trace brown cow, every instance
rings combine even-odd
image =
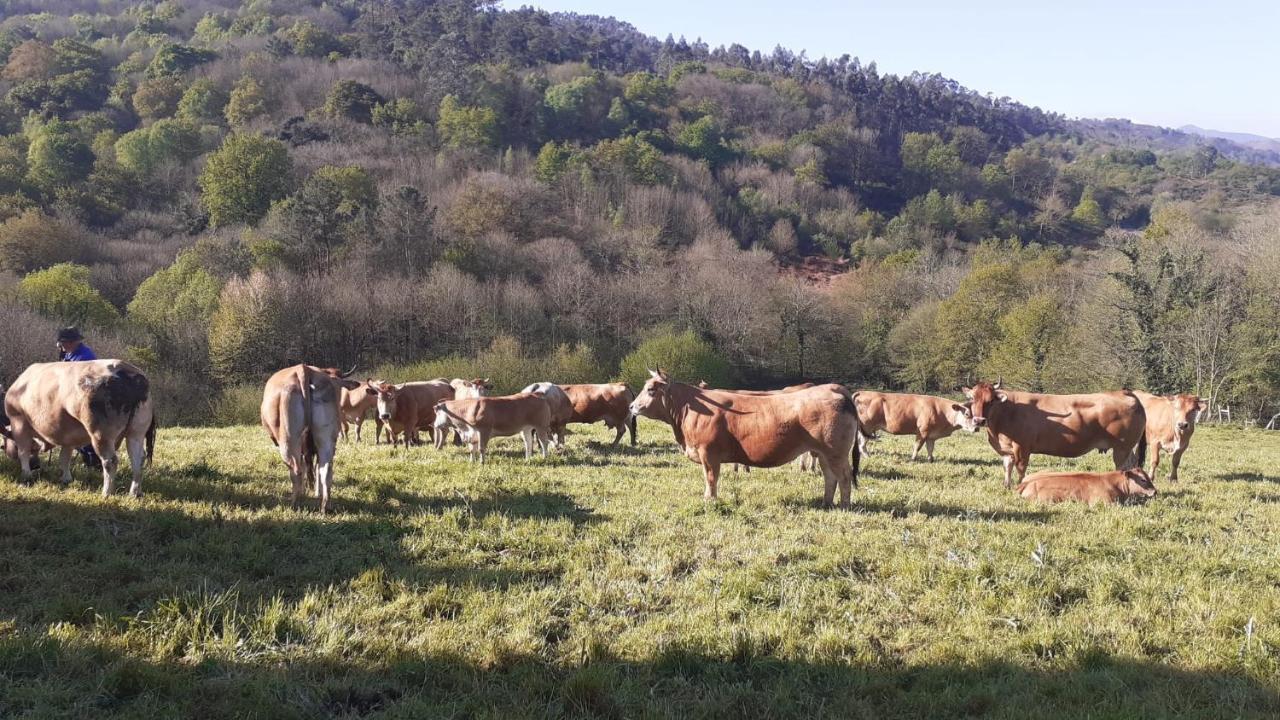
[[[521,393],[541,393],[551,409],[551,432],[552,440],[558,448],[563,449],[565,445],[566,426],[573,415],[573,406],[566,393],[558,386],[549,382],[539,382],[530,385],[523,389]]]
[[[892,435],[910,435],[916,438],[911,460],[915,462],[922,447],[927,447],[929,462],[934,461],[934,445],[936,440],[946,438],[959,428],[973,433],[979,431],[968,406],[940,397],[924,395],[865,391],[858,391],[858,407],[860,426],[859,444],[863,453],[867,454],[866,440],[873,434],[882,431]]]
[[[321,514],[327,512],[333,482],[335,450],[341,423],[339,400],[341,388],[354,389],[361,384],[332,368],[323,369],[307,365],[296,365],[276,372],[267,381],[260,410],[261,423],[288,467],[292,486],[292,507],[296,509],[305,490],[304,481],[314,482]]]
[[[378,385],[377,414],[387,424],[393,446],[399,445],[399,438],[403,436],[406,447],[411,444],[420,444],[418,430],[432,427],[435,404],[454,398],[454,389],[447,380],[438,379],[424,382],[412,382],[393,385],[384,382]]]
[[[156,423],[147,378],[137,367],[119,360],[108,359],[91,361],[42,363],[30,365],[4,394],[4,412],[9,421],[5,445],[21,464],[23,481],[31,480],[33,451],[40,446],[61,447],[61,480],[65,485],[71,482],[71,459],[76,449],[90,444],[101,460],[103,475],[103,498],[112,495],[118,462],[118,450],[123,441],[127,447],[132,471],[130,496],[141,497],[142,464],[153,456]]]
[[[785,387],[775,390],[757,390],[727,389],[722,391],[746,395],[761,396],[788,393],[810,388],[816,385],[813,381]],[[816,453],[804,453],[796,461],[802,471],[820,472],[820,469]],[[735,463],[732,470],[736,473],[740,471],[750,473],[750,466],[741,466]],[[700,380],[696,386],[703,390],[714,389],[704,380]]]
[[[464,379],[456,378],[448,382],[454,389],[454,394],[453,399],[463,399],[490,396],[493,386],[491,381],[487,378]]]
[[[341,423],[341,435],[344,440],[348,439],[350,423],[356,426],[356,442],[360,443],[363,423],[371,410],[376,410],[378,393],[376,386],[380,381],[369,379],[352,389],[342,387],[339,400]],[[383,422],[375,411],[374,415],[375,429],[375,444],[380,443],[382,432]]]
[[[1138,399],[1129,391],[1071,395],[1054,395],[1002,390],[1001,382],[991,383],[983,381],[962,390],[968,398],[973,421],[979,426],[987,428],[989,443],[1003,459],[1006,488],[1012,488],[1012,470],[1017,467],[1020,481],[1025,478],[1027,465],[1032,454],[1037,453],[1061,457],[1078,457],[1092,450],[1111,450],[1117,471],[1144,463],[1146,416]]]
[[[1180,461],[1189,444],[1199,418],[1207,409],[1209,403],[1195,395],[1182,394],[1164,397],[1134,390],[1146,413],[1146,441],[1151,446],[1152,458],[1149,473],[1152,478],[1156,476],[1162,450],[1171,453],[1171,466],[1169,481],[1177,481]]]
[[[608,428],[617,430],[613,444],[617,445],[629,428],[631,445],[636,446],[636,420],[628,408],[634,397],[628,387],[622,383],[612,384],[580,384],[560,385],[572,404],[573,411],[569,423],[595,423],[603,420]]]
[[[1146,472],[1140,468],[1108,472],[1042,472],[1034,474],[1018,485],[1017,490],[1020,496],[1027,499],[1053,503],[1071,500],[1086,502],[1091,506],[1100,503],[1115,503],[1131,498],[1151,498],[1157,491]]]
[[[824,502],[830,507],[837,485],[841,493],[841,507],[849,507],[851,488],[857,484],[859,455],[856,446],[858,423],[853,395],[840,385],[823,385],[789,393],[765,395],[747,395],[701,388],[673,381],[660,369],[650,372],[651,376],[630,406],[632,413],[668,423],[686,456],[703,466],[706,484],[704,498],[716,499],[721,464],[727,462],[756,467],[779,467],[807,452],[817,452],[825,480]]]
[[[473,462],[478,454],[480,464],[485,463],[488,443],[491,438],[521,434],[524,442],[526,459],[531,458],[535,438],[540,446],[542,456],[546,457],[551,435],[551,407],[540,392],[498,397],[486,397],[444,401],[435,406],[436,428],[442,430],[450,425],[458,430],[469,447],[469,457]]]

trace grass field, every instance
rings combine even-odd
[[[564,455],[524,462],[517,438],[497,442],[487,467],[468,466],[464,451],[341,445],[333,515],[288,510],[286,472],[258,427],[162,430],[142,501],[99,498],[100,478],[81,468],[70,490],[44,479],[27,488],[16,483],[16,465],[0,460],[0,717],[743,717],[1274,718],[1280,716],[1280,434],[1209,427],[1198,429],[1178,484],[1158,483],[1161,493],[1144,507],[1033,506],[1001,489],[999,464],[981,436],[956,437],[938,444],[939,462],[910,464],[907,438],[876,442],[851,512],[820,509],[821,479],[789,469],[723,475],[719,504],[704,504],[700,470],[676,452],[668,428],[642,420],[640,448],[610,449],[603,429],[580,428]],[[1109,470],[1109,457],[1092,455],[1078,465]],[[1073,464],[1037,456],[1033,470]]]

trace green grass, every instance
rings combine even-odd
[[[609,449],[604,428],[579,429],[565,455],[525,463],[516,438],[497,442],[488,467],[468,466],[464,451],[341,445],[333,515],[288,510],[286,471],[258,427],[162,430],[142,501],[98,498],[100,479],[81,468],[70,490],[47,480],[20,487],[13,463],[0,462],[0,717],[792,717],[1280,717],[1280,435],[1212,427],[1198,429],[1179,484],[1158,483],[1162,493],[1144,507],[1031,506],[1001,488],[999,464],[981,436],[956,437],[938,444],[939,462],[909,464],[906,438],[876,442],[851,512],[820,509],[821,479],[789,468],[722,477],[720,504],[703,504],[701,471],[675,451],[669,429],[642,421],[640,448]],[[1093,454],[1077,464],[1104,470],[1110,458]],[[1073,464],[1037,456],[1033,470]]]

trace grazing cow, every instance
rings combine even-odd
[[[631,445],[636,446],[636,418],[630,413],[629,405],[635,397],[624,383],[613,384],[580,384],[560,385],[572,404],[573,412],[569,422],[574,423],[595,423],[603,420],[608,428],[616,430],[616,436],[612,444],[616,446],[629,428]]]
[[[395,386],[385,382],[378,385],[377,412],[379,418],[387,424],[393,446],[399,445],[399,438],[403,436],[406,447],[411,444],[420,444],[418,430],[432,427],[435,404],[454,398],[454,389],[447,380],[437,379],[429,381],[403,383]]]
[[[1001,382],[991,383],[983,381],[962,390],[968,398],[973,422],[987,429],[989,443],[1003,459],[1006,488],[1013,488],[1012,471],[1017,468],[1020,481],[1025,478],[1027,465],[1032,454],[1037,453],[1061,457],[1078,457],[1092,450],[1111,450],[1117,471],[1143,465],[1145,457],[1145,438],[1146,416],[1141,404],[1131,391],[1124,391],[1071,395],[1054,395],[1002,390]]]
[[[63,362],[33,364],[20,375],[4,396],[4,411],[9,420],[5,446],[21,464],[23,481],[30,480],[33,456],[41,445],[61,448],[61,480],[65,485],[71,481],[71,458],[77,449],[90,445],[101,460],[103,475],[103,497],[112,495],[118,462],[118,450],[122,442],[126,444],[132,469],[131,496],[141,497],[142,465],[153,456],[155,433],[154,409],[149,397],[149,381],[138,368],[126,362],[109,359],[69,363]]]
[[[779,467],[810,451],[818,454],[825,481],[824,501],[831,506],[837,485],[841,493],[841,507],[849,507],[851,488],[857,485],[857,468],[860,457],[855,445],[859,425],[853,395],[840,385],[822,385],[790,393],[751,395],[704,389],[673,381],[661,369],[650,372],[651,376],[630,406],[632,413],[671,424],[677,443],[690,459],[701,464],[705,474],[705,499],[716,499],[721,463],[734,463],[755,467]]]
[[[340,389],[355,390],[361,382],[349,379],[350,372],[344,374],[333,368],[320,368],[302,364],[280,370],[271,376],[265,385],[260,414],[262,425],[288,467],[292,486],[292,507],[296,509],[305,490],[304,482],[314,483],[321,513],[327,513],[333,481],[335,452],[341,424],[340,403]]]
[[[478,457],[481,464],[485,463],[488,443],[491,438],[521,434],[524,442],[526,459],[531,458],[535,436],[541,449],[542,457],[546,456],[551,434],[551,407],[539,391],[500,397],[486,397],[443,401],[435,406],[436,428],[441,431],[450,426],[459,431],[463,439],[469,446],[469,458],[473,461]]]
[[[1152,478],[1156,476],[1162,450],[1171,453],[1171,466],[1169,481],[1177,481],[1181,457],[1188,447],[1198,419],[1207,409],[1208,403],[1195,395],[1184,394],[1162,397],[1139,391],[1133,391],[1146,412],[1146,441],[1151,446],[1152,458],[1149,473]]]
[[[551,409],[551,439],[557,447],[563,449],[565,445],[566,426],[573,416],[573,406],[567,394],[558,386],[549,382],[538,382],[530,385],[523,389],[521,393],[541,393]]]
[[[1100,503],[1115,503],[1131,498],[1151,498],[1157,491],[1146,472],[1140,468],[1108,472],[1042,472],[1034,474],[1018,485],[1017,490],[1020,496],[1027,499],[1053,503],[1071,500],[1086,502],[1091,506]]]
[[[352,389],[341,387],[340,396],[341,435],[344,440],[348,440],[349,430],[349,425],[354,424],[356,428],[356,443],[360,442],[363,423],[371,410],[376,410],[378,394],[376,387],[380,382],[369,379]],[[375,444],[380,443],[384,421],[374,412],[375,431]]]
[[[913,435],[916,440],[911,460],[915,462],[921,449],[927,447],[929,462],[934,461],[934,445],[936,440],[948,437],[958,428],[977,433],[978,427],[974,422],[969,407],[942,397],[869,391],[859,391],[857,400],[860,424],[859,445],[864,455],[868,454],[866,441],[880,430],[892,435]]]

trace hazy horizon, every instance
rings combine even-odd
[[[1206,129],[1280,138],[1280,96],[1256,85],[1280,65],[1280,46],[1267,36],[1280,24],[1280,5],[1254,0],[1223,0],[1210,15],[1201,4],[1186,1],[1110,3],[1082,0],[1070,12],[1007,0],[985,0],[961,6],[936,0],[906,0],[888,5],[866,2],[829,3],[801,0],[782,3],[733,4],[717,0],[694,3],[654,0],[641,4],[604,0],[541,0],[503,3],[510,8],[528,4],[545,9],[615,17],[652,36],[701,39],[713,47],[735,43],[766,53],[779,45],[814,59],[849,54],[892,74],[905,75],[915,71],[943,74],[974,90],[1003,96],[1070,117],[1117,118],[1174,128],[1190,124]],[[786,18],[779,22],[779,8],[785,8]]]

